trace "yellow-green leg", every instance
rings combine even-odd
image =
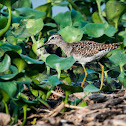
[[[82,66],[84,70],[85,76],[81,85],[82,88],[84,84],[87,76],[87,72],[84,65],[82,65]]]
[[[98,63],[100,66],[102,71],[101,76],[101,81],[100,88],[101,90],[104,84],[103,82],[104,74],[104,67],[99,61]]]

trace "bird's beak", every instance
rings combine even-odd
[[[48,45],[48,41],[40,47],[37,49],[39,49],[47,45]]]

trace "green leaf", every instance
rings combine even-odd
[[[28,64],[43,64],[44,62],[43,61],[39,61],[32,58],[26,55],[20,54],[21,58],[25,60]]]
[[[26,28],[26,32],[25,30],[24,35],[26,33],[30,34],[35,35],[42,30],[44,24],[42,19],[40,18],[38,19],[28,19],[26,22],[26,26],[25,24]]]
[[[13,73],[9,74],[0,75],[0,78],[4,80],[9,80],[13,78],[18,74],[18,70],[15,66],[11,65],[10,67],[10,71]]]
[[[106,28],[104,34],[105,34],[110,37],[114,35],[117,31],[117,29],[111,25],[106,25]]]
[[[38,19],[43,17],[44,15],[45,17],[45,12],[34,10],[32,8],[24,7],[25,8],[20,8],[16,9],[20,14],[21,15],[25,16],[26,17],[30,17]],[[40,23],[39,25],[41,26]]]
[[[85,21],[84,18],[83,18],[81,13],[80,12],[73,9],[72,10],[71,14],[72,20],[72,22],[76,22]]]
[[[46,64],[50,67],[57,70],[57,69],[64,70],[69,69],[75,62],[75,61],[72,56],[67,58],[58,57],[57,55],[53,54],[51,55],[49,55],[46,59]]]
[[[122,51],[124,50],[118,49],[117,49],[113,51],[113,53],[109,58],[109,60],[115,64],[116,65],[122,66],[126,64],[126,54]]]
[[[74,57],[62,58],[57,56],[57,55],[51,54],[53,55],[49,55],[46,59],[46,64],[50,67],[57,70],[58,74],[58,78],[60,78],[60,76],[61,70],[65,70],[70,68],[75,62],[76,61],[72,58]]]
[[[6,43],[4,44],[5,43],[0,43],[0,50],[1,48],[4,52],[8,51],[12,51],[12,50],[20,54],[22,53],[22,50],[20,46],[16,45],[14,45]]]
[[[82,39],[83,35],[83,31],[81,29],[72,27],[73,26],[68,26],[66,27],[60,31],[61,36],[63,37],[64,41],[66,41],[70,43],[74,42],[75,41],[80,41]]]
[[[88,93],[93,92],[97,92],[101,90],[97,88],[93,85],[91,84],[90,84],[88,84],[84,89],[84,91]]]
[[[54,28],[58,26],[54,23],[47,23],[43,25],[46,26],[54,27]]]
[[[68,11],[64,13],[60,13],[58,14],[53,18],[58,25],[60,25],[60,29],[65,28],[67,26],[71,26],[72,24],[71,16],[71,12],[69,11]],[[62,17],[62,18],[61,19],[61,17]]]
[[[101,37],[104,33],[105,28],[105,24],[97,23],[89,23],[83,28],[84,34],[88,34],[90,36],[95,37],[98,38],[96,37]],[[95,32],[94,33],[94,31],[95,31]]]
[[[102,23],[102,21],[98,13],[99,12],[94,12],[92,15],[92,19],[94,23]]]
[[[60,86],[66,93],[67,91],[68,95],[79,92],[83,92],[83,88],[79,86],[72,86],[63,84],[61,84],[57,86]]]
[[[9,69],[9,68],[11,61],[10,56],[6,54],[5,54],[4,58],[2,62],[0,62],[0,72],[4,72]]]
[[[90,36],[97,38],[100,37],[105,34],[110,37],[114,35],[117,31],[118,30],[111,25],[109,25],[106,23],[102,24],[104,23],[100,24],[102,23],[88,23],[88,25],[87,23],[83,29],[84,33],[89,35]]]
[[[124,4],[118,1],[108,1],[106,4],[105,10],[107,19],[108,20],[110,24],[114,24],[114,25],[117,29],[118,22],[122,14],[125,12],[126,8],[126,6],[125,8],[126,4]]]
[[[17,0],[12,6],[12,10],[13,10],[17,8],[29,7],[30,9],[32,7],[32,3],[31,0]]]
[[[33,42],[32,47],[32,49],[37,56],[41,54],[42,54],[40,50],[37,49],[42,46],[44,43],[44,38],[42,38],[38,41],[35,40],[33,36],[31,37]],[[44,48],[43,49],[44,51]],[[42,50],[42,49],[41,48],[41,50]]]
[[[17,44],[17,40],[14,36],[10,35],[8,35],[7,38],[8,43],[15,45]]]
[[[51,17],[52,17],[52,7],[51,3],[47,3],[47,4],[42,5],[36,8],[35,9],[35,10],[40,11],[42,11],[46,13],[46,15],[42,18]]]
[[[39,103],[37,100],[33,100],[31,101],[26,99],[21,96],[18,97],[20,98],[12,98],[13,102],[17,105],[23,107],[24,105],[33,106]]]
[[[49,84],[52,84],[50,85],[55,86],[61,83],[59,79],[58,80],[57,76],[52,76],[48,78]]]
[[[26,63],[22,58],[15,58],[12,60],[13,64],[15,64],[17,67],[19,72],[22,72],[25,68],[27,64]]]
[[[39,19],[26,19],[22,21],[22,26],[18,27],[15,31],[12,31],[13,35],[17,38],[22,40],[33,35],[35,35],[41,31],[44,25],[43,21],[40,17]]]
[[[16,95],[17,88],[16,83],[13,81],[9,82],[0,82],[0,92],[1,92],[3,96],[3,99],[6,103],[9,99],[10,98],[14,97],[15,93]]]
[[[121,33],[120,31],[118,35],[123,37],[124,38],[123,43],[126,48],[126,31],[121,31]]]

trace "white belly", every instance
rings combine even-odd
[[[99,53],[92,55],[94,56],[86,57],[82,57],[82,55],[79,55],[79,54],[75,56],[74,54],[73,57],[73,58],[81,64],[85,65],[86,63],[91,62],[94,60],[96,60],[102,57],[108,53],[110,51],[106,50],[105,50],[98,52]]]

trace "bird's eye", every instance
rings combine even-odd
[[[50,38],[53,39],[54,39],[54,37]]]

